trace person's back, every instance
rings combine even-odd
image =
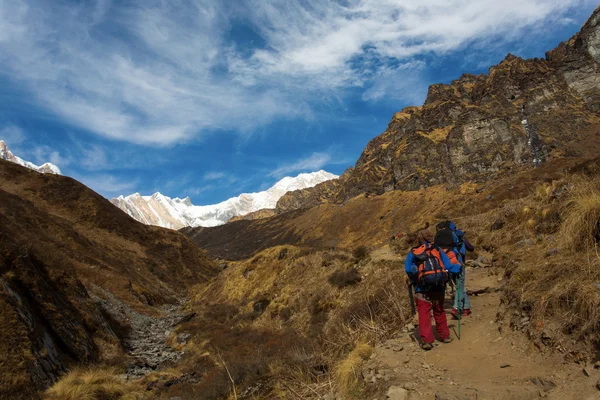
[[[466,268],[464,264],[466,256],[466,252],[475,250],[465,237],[465,234],[451,221],[444,221],[436,225],[437,232],[435,242],[439,246],[444,249],[447,255],[452,259],[454,254],[457,258],[457,260],[461,265],[461,269],[457,279],[457,291],[455,294],[454,304],[451,313],[454,318],[458,318],[459,311],[463,316],[467,316],[471,314],[471,305],[466,290]]]
[[[446,286],[450,273],[457,273],[460,269],[460,264],[453,264],[443,250],[433,243],[433,234],[428,230],[422,230],[417,236],[417,243],[408,253],[405,263],[405,271],[412,282],[416,293],[415,299],[419,317],[419,328],[423,349],[430,350],[435,339],[432,331],[431,316],[432,310],[436,323],[436,330],[442,342],[449,343],[451,339],[443,306]]]

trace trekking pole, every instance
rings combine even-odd
[[[458,340],[460,340],[461,336],[461,312],[462,314],[461,305],[461,294],[462,288],[460,275],[459,274],[457,285],[457,301],[458,305],[457,309],[458,313]]]
[[[412,316],[414,316],[416,313],[414,300],[413,289],[413,284],[411,284],[407,286],[408,290],[409,298],[410,299]]]

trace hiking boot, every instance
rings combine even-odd
[[[434,346],[430,343],[425,342],[421,344],[421,348],[426,351],[428,351],[432,349],[433,347]]]
[[[447,338],[443,340],[444,341],[442,342],[447,344],[452,342],[453,340],[453,338],[449,336],[448,338],[447,336]]]
[[[458,309],[456,308],[452,308],[451,312],[449,313],[452,315],[453,319],[458,319]]]
[[[471,310],[469,309],[465,309],[464,311],[463,309],[462,316],[469,316],[471,314]]]

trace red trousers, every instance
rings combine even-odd
[[[449,337],[450,333],[448,328],[446,316],[444,309],[444,292],[427,292],[425,293],[418,293],[416,297],[416,302],[419,318],[419,330],[422,341],[428,343],[433,343],[435,339],[432,329],[431,320],[431,312],[433,309],[433,314],[436,324],[436,330],[440,339],[442,341]]]

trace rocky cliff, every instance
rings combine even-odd
[[[371,140],[352,169],[348,170],[337,180],[324,183],[312,188],[285,194],[278,203],[277,209],[280,213],[294,209],[311,207],[324,202],[340,203],[361,193],[379,194],[393,190],[414,190],[442,183],[457,184],[468,181],[478,182],[488,180],[518,168],[531,168],[549,158],[592,155],[597,151],[600,138],[590,133],[600,122],[600,7],[593,14],[577,35],[546,54],[546,58],[525,60],[510,54],[499,64],[491,68],[487,75],[464,75],[450,84],[437,84],[430,86],[426,101],[422,106],[406,108],[394,115],[385,132]]]

